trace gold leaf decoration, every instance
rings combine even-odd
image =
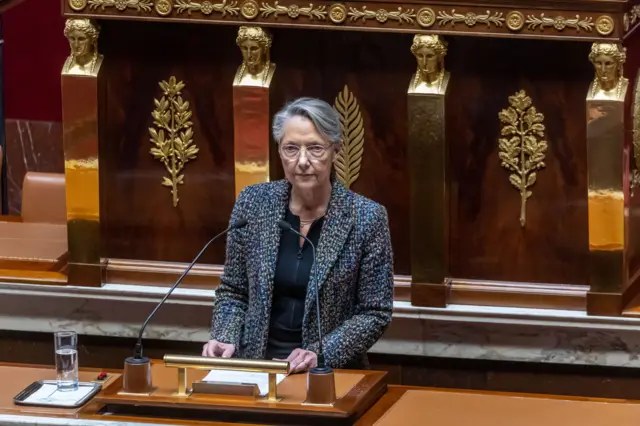
[[[361,18],[363,22],[369,19],[375,19],[380,23],[384,23],[388,20],[398,21],[400,24],[404,23],[413,24],[416,14],[413,8],[404,10],[402,7],[398,7],[397,11],[388,11],[384,9],[374,10],[368,10],[366,6],[361,6],[363,7],[359,10],[353,7],[349,8],[348,17],[349,15],[351,21],[356,21]]]
[[[175,7],[178,14],[186,12],[190,15],[192,11],[199,11],[206,15],[210,15],[214,12],[221,13],[222,17],[226,16],[228,14],[233,16],[238,15],[240,9],[237,5],[237,1],[230,1],[224,0],[220,3],[213,3],[209,1],[197,2],[186,0],[176,0],[176,4]]]
[[[521,198],[520,225],[524,226],[526,222],[526,200],[531,197],[532,193],[529,189],[536,181],[537,177],[536,170],[545,167],[544,159],[547,148],[547,142],[544,138],[545,127],[543,123],[544,118],[543,114],[538,112],[532,104],[531,98],[527,96],[524,90],[521,90],[508,98],[510,106],[499,113],[499,119],[502,124],[501,135],[499,139],[499,156],[502,166],[514,173],[509,176],[510,183],[520,192]]]
[[[296,5],[283,6],[278,4],[277,0],[272,7],[269,3],[263,2],[260,11],[264,19],[272,15],[277,19],[280,14],[287,14],[291,19],[295,19],[301,16],[305,16],[312,20],[315,18],[321,20],[325,20],[327,15],[326,6],[323,5],[316,7],[311,3],[306,7],[300,7]]]
[[[152,0],[89,0],[88,2],[90,9],[95,9],[99,8],[104,11],[107,8],[114,7],[120,11],[124,11],[127,9],[135,9],[138,11],[151,12],[153,5]]]
[[[546,27],[551,26],[557,30],[562,31],[567,27],[572,28],[579,32],[582,29],[588,32],[592,31],[594,25],[592,17],[584,18],[582,20],[578,14],[575,18],[568,19],[562,16],[557,16],[553,18],[545,16],[542,12],[539,17],[532,15],[528,15],[525,22],[531,30],[535,29],[539,27],[541,31]]]
[[[161,184],[170,188],[173,199],[173,206],[176,207],[179,201],[178,194],[178,185],[184,184],[184,176],[181,172],[188,161],[195,159],[199,149],[194,143],[191,118],[192,114],[189,108],[189,102],[182,99],[181,92],[186,86],[182,81],[177,81],[175,76],[171,76],[168,81],[161,81],[159,85],[163,92],[161,99],[154,99],[155,108],[152,114],[154,127],[149,128],[150,140],[154,146],[149,150],[152,156],[163,163],[170,176],[163,178]]]
[[[463,22],[469,27],[473,27],[478,23],[487,25],[489,28],[492,24],[501,27],[505,20],[502,12],[494,12],[493,14],[488,10],[483,14],[480,15],[470,12],[464,14],[456,13],[454,8],[450,14],[439,10],[437,19],[440,26],[445,25],[450,23],[453,27],[457,23]]]
[[[364,138],[364,130],[362,117],[357,100],[345,84],[342,91],[338,95],[334,103],[334,107],[339,113],[343,131],[343,139],[340,150],[336,158],[335,163],[336,175],[343,185],[348,188],[356,181],[359,176],[363,156]]]

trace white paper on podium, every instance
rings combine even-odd
[[[222,382],[238,384],[255,384],[258,386],[260,395],[264,396],[268,394],[268,373],[235,371],[233,370],[211,370],[202,381],[209,382]],[[276,384],[280,383],[287,375],[282,374],[276,374]]]

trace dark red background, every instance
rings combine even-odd
[[[4,76],[4,97],[6,118],[30,120],[61,122],[61,112],[60,71],[69,50],[63,31],[65,21],[61,14],[60,2],[55,0],[26,0],[3,14],[2,19],[4,38],[3,66]]]

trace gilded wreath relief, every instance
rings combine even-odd
[[[521,198],[520,223],[523,227],[526,222],[526,201],[533,195],[529,188],[536,182],[537,176],[536,171],[546,166],[544,160],[547,149],[547,144],[544,133],[545,127],[543,123],[544,117],[532,104],[531,98],[527,96],[524,90],[521,90],[514,95],[509,97],[510,106],[499,113],[499,119],[502,124],[501,135],[499,139],[499,156],[502,166],[513,172],[509,177],[509,182],[519,191]]]
[[[614,100],[623,101],[627,91],[628,83],[628,79],[623,76],[623,66],[626,60],[626,49],[620,43],[593,43],[589,57],[590,62],[593,64],[595,71],[595,77],[590,87],[589,92],[588,99],[599,100]]]
[[[162,178],[162,185],[171,188],[173,207],[177,206],[179,201],[178,192],[178,185],[184,185],[184,176],[181,172],[188,161],[195,159],[199,149],[194,143],[193,132],[192,128],[193,124],[190,120],[192,113],[189,108],[189,102],[182,99],[181,91],[186,85],[181,81],[177,81],[175,76],[171,76],[168,81],[161,81],[159,85],[164,93],[160,99],[154,99],[155,109],[152,113],[154,127],[149,128],[150,140],[154,147],[150,149],[150,154],[156,159],[163,163],[169,175]]]
[[[66,20],[64,34],[69,43],[70,49],[70,54],[66,60],[63,67],[62,74],[73,75],[83,75],[96,76],[103,59],[103,55],[99,54],[97,46],[100,29],[97,23],[88,19],[82,19],[74,18]]]
[[[263,28],[252,26],[253,27],[243,26],[239,29],[236,41],[242,53],[243,61],[236,73],[233,84],[236,86],[248,86],[269,87],[275,71],[275,64],[270,61],[270,49],[272,42],[272,36]]]
[[[417,34],[414,38],[411,50],[417,61],[417,69],[415,73],[412,77],[408,92],[418,94],[443,94],[449,79],[449,74],[444,67],[444,59],[447,53],[447,42],[438,35],[429,35]]]

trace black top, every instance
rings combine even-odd
[[[278,358],[283,359],[287,358],[293,350],[302,346],[302,324],[306,294],[313,261],[312,247],[306,242],[300,246],[300,237],[293,232],[283,231],[281,237],[274,279],[274,286],[266,359]],[[324,219],[320,218],[314,222],[306,235],[313,243],[317,247]],[[285,220],[291,225],[294,230],[300,231],[300,219],[287,209]]]

